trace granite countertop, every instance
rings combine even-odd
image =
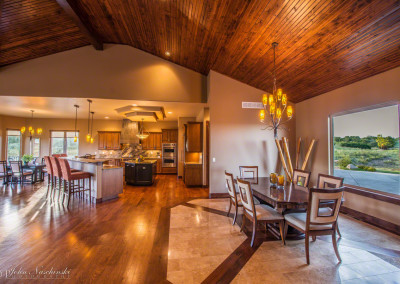
[[[139,162],[136,160],[127,160],[129,161],[125,161],[125,163],[138,164],[152,164],[157,163],[157,160],[148,160]]]
[[[68,157],[64,159],[66,159],[70,161],[72,161],[84,163],[93,163],[97,164],[98,163],[103,163],[112,160],[112,158],[108,158],[101,159],[97,158],[95,159],[79,158],[70,158]]]
[[[149,160],[150,158],[150,160],[155,159],[161,159],[161,157],[144,157],[145,160]]]

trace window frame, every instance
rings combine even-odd
[[[20,141],[19,152],[20,156],[19,157],[19,161],[22,157],[21,158],[22,150],[22,134],[20,130],[20,129],[7,128],[6,131],[6,140],[5,151],[6,159],[5,159],[8,163],[8,137],[9,139],[8,131],[19,131],[20,135]],[[17,136],[15,135],[10,135],[13,136]]]
[[[67,132],[78,133],[78,142],[77,140],[78,146],[78,156],[80,151],[79,146],[79,138],[80,140],[79,130],[50,130],[50,138],[49,147],[50,147],[49,151],[50,155],[53,155],[52,150],[52,141],[53,135],[52,137],[52,132],[62,132],[64,133],[63,142],[63,153],[67,153],[67,144],[68,146],[67,139]],[[61,138],[60,136],[59,138]]]
[[[39,158],[41,154],[42,139],[39,137],[32,137],[32,140],[30,142],[30,154],[35,158]],[[33,154],[34,151],[33,148],[34,148],[34,144],[33,140],[35,139],[39,139],[39,152],[37,157],[33,156],[34,152]]]
[[[384,103],[376,104],[335,113],[328,115],[328,163],[329,174],[333,176],[334,168],[334,148],[333,144],[334,134],[334,126],[333,119],[334,117],[349,114],[381,108],[396,105],[398,106],[398,114],[400,119],[400,101],[393,100]],[[377,190],[348,184],[344,184],[345,191],[351,193],[379,200],[398,205],[400,205],[400,195]],[[399,122],[399,137],[400,135],[400,121]]]

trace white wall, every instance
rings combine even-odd
[[[328,116],[334,114],[355,109],[367,107],[389,102],[400,102],[400,68],[396,68],[366,79],[296,104],[296,132],[297,136],[317,139],[317,145],[313,156],[311,169],[312,173],[311,182],[315,184],[318,173],[329,174],[329,164],[328,159],[329,155],[328,140]],[[390,204],[353,194],[346,194],[346,201],[344,205],[350,208],[382,219],[396,224],[400,224],[399,206]]]
[[[210,193],[227,193],[224,181],[224,170],[233,173],[235,177],[239,175],[239,165],[254,165],[259,166],[259,176],[267,176],[272,172],[277,172],[277,167],[278,153],[274,138],[273,130],[261,130],[265,126],[258,120],[258,110],[241,108],[242,101],[249,101],[253,102],[260,101],[264,91],[255,88],[213,71],[211,71],[208,78],[209,84],[210,140]],[[279,138],[286,136],[292,141],[291,146],[295,145],[294,141],[295,135],[294,119],[286,126],[289,131],[278,131]],[[215,163],[211,160],[215,158]]]
[[[206,77],[198,73],[145,52],[126,45],[106,44],[104,51],[96,51],[90,46],[75,49],[10,65],[0,68],[0,96],[64,97],[85,98],[99,98],[189,102],[201,102],[206,100]]]

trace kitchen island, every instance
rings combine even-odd
[[[69,162],[71,169],[76,169],[82,171],[88,172],[92,174],[91,181],[91,188],[92,190],[91,195],[94,199],[93,201],[97,203],[115,198],[118,198],[119,194],[123,193],[123,166],[106,165],[105,163],[113,159],[97,159],[75,158],[66,158]],[[85,187],[88,187],[88,180],[85,180]]]
[[[127,184],[136,185],[151,185],[154,183],[155,177],[157,173],[157,160],[147,160],[141,161],[133,160],[125,161],[125,180]]]

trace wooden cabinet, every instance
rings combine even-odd
[[[185,148],[186,152],[202,152],[203,148],[203,123],[201,122],[188,122],[185,126]]]
[[[185,164],[184,169],[184,182],[186,186],[202,186],[202,164]]]
[[[120,148],[120,138],[121,132],[103,131],[99,131],[98,134],[98,149],[101,150],[119,150]]]
[[[162,172],[162,159],[157,159],[157,166],[156,170],[157,174],[163,173]]]
[[[162,133],[156,132],[149,133],[149,135],[150,136],[145,139],[141,140],[142,149],[145,150],[161,150],[162,146]]]
[[[162,142],[165,143],[177,143],[178,139],[178,130],[176,129],[162,129]]]

